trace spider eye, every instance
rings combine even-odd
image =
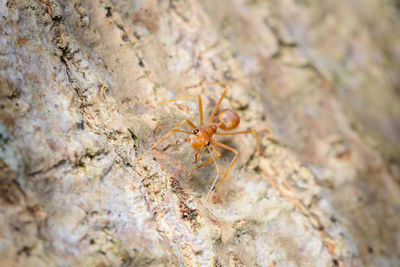
[[[209,142],[205,145],[208,146],[210,145],[210,142]]]
[[[194,130],[194,134],[196,134],[200,131],[197,129],[196,129]]]

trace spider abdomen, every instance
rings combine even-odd
[[[240,122],[240,118],[238,114],[234,111],[231,109],[222,109],[218,114],[218,119],[219,127],[224,130],[231,130],[237,127],[239,127],[238,126]]]

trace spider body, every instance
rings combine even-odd
[[[189,142],[192,148],[196,150],[197,151],[199,151],[203,149],[207,146],[209,146],[212,139],[212,137],[215,133],[217,129],[216,125],[215,124],[201,128],[196,128],[193,132],[189,137]]]
[[[203,115],[202,100],[200,95],[190,95],[162,102],[160,104],[168,102],[172,102],[188,98],[194,97],[198,98],[200,118],[200,127],[196,127],[191,121],[185,120],[180,123],[163,137],[158,142],[152,146],[152,149],[175,132],[179,132],[189,134],[189,138],[178,139],[177,142],[188,142],[195,151],[195,161],[192,163],[197,163],[199,159],[199,154],[202,149],[207,148],[212,153],[210,148],[214,149],[217,154],[214,158],[212,154],[213,159],[208,160],[202,163],[190,172],[191,177],[194,171],[220,157],[221,155],[217,147],[220,147],[229,150],[235,154],[235,156],[231,162],[229,169],[225,173],[218,185],[217,188],[222,184],[233,166],[239,154],[237,150],[217,141],[213,139],[213,135],[231,135],[251,133],[255,134],[257,143],[258,145],[258,133],[254,130],[248,130],[233,132],[218,132],[218,129],[225,130],[231,130],[237,128],[240,122],[240,118],[238,114],[231,109],[223,109],[217,114],[216,114],[220,106],[223,99],[226,95],[228,91],[228,87],[226,84],[217,82],[208,82],[211,84],[215,84],[223,86],[226,88],[213,111],[207,124],[208,125],[204,125],[203,120]],[[191,132],[177,129],[186,123],[194,130]],[[259,154],[260,150],[257,144],[257,150]],[[215,123],[214,121],[215,115],[216,116]]]
[[[218,122],[217,127],[219,127],[223,130],[231,130],[237,128],[240,122],[240,118],[238,114],[234,111],[231,109],[223,109],[217,114]]]

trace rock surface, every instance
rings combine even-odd
[[[0,266],[400,266],[400,122],[400,36],[399,7],[397,1],[360,0],[340,1],[248,1],[242,0],[204,1],[22,0],[0,0]],[[232,88],[221,106],[235,108],[241,117],[240,129],[254,128],[260,132],[263,154],[258,156],[253,135],[227,136],[218,140],[239,150],[239,158],[227,180],[209,200],[206,196],[217,172],[211,163],[188,178],[195,152],[186,144],[175,145],[176,138],[169,138],[152,151],[149,147],[185,118],[199,123],[196,99],[158,106],[153,103],[190,94],[201,94],[207,119],[223,91],[220,86],[205,84],[201,81],[224,81]],[[228,150],[217,162],[221,172],[226,170],[233,156]],[[200,161],[210,158],[204,151]]]

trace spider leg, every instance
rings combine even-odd
[[[227,84],[218,82],[205,82],[203,83],[214,84],[219,85],[224,87],[226,88],[222,95],[221,96],[219,100],[212,113],[208,122],[208,124],[209,126],[212,122],[221,104],[223,99],[226,95],[229,89],[229,86]]]
[[[198,105],[200,116],[200,124],[202,128],[204,126],[203,119],[203,109],[201,95],[194,95],[195,94],[191,95],[183,96],[181,97],[169,100],[163,101],[157,104],[157,106],[167,103],[172,102],[178,101],[184,99],[190,98],[193,97],[197,97],[198,99]]]
[[[178,129],[174,129],[173,132],[179,132],[189,134],[193,134],[193,132],[186,131]]]
[[[212,140],[211,139],[212,144],[214,144],[221,147],[231,151],[235,154],[235,156],[231,162],[230,166],[226,172],[225,173],[221,180],[216,187],[216,191],[217,190],[219,186],[223,183],[233,166],[235,162],[237,159],[239,152],[236,150],[226,145],[216,141]]]
[[[255,134],[256,138],[257,151],[259,155],[261,152],[259,140],[259,136],[256,130],[244,130],[242,131],[232,132],[216,133],[214,134],[219,135],[231,135],[244,134],[251,133]]]
[[[199,152],[198,150],[195,154],[195,159],[193,163],[197,163],[199,159]]]
[[[167,138],[173,133],[176,132],[181,132],[188,133],[192,134],[190,132],[184,131],[177,129],[178,128],[182,126],[182,125],[186,123],[190,125],[193,129],[197,128],[192,122],[188,120],[185,120],[180,123],[174,128],[170,131],[164,136],[156,143],[151,146],[151,149],[153,149],[159,144]]]
[[[176,144],[185,142],[189,142],[189,139],[187,138],[179,138],[178,140],[177,138]]]
[[[198,166],[191,170],[189,177],[192,177],[193,173],[200,168],[210,163],[214,160],[215,160],[221,156],[221,155],[217,148],[212,144],[211,144],[214,149],[217,153],[217,154],[215,158],[213,157],[210,159],[204,162]]]

